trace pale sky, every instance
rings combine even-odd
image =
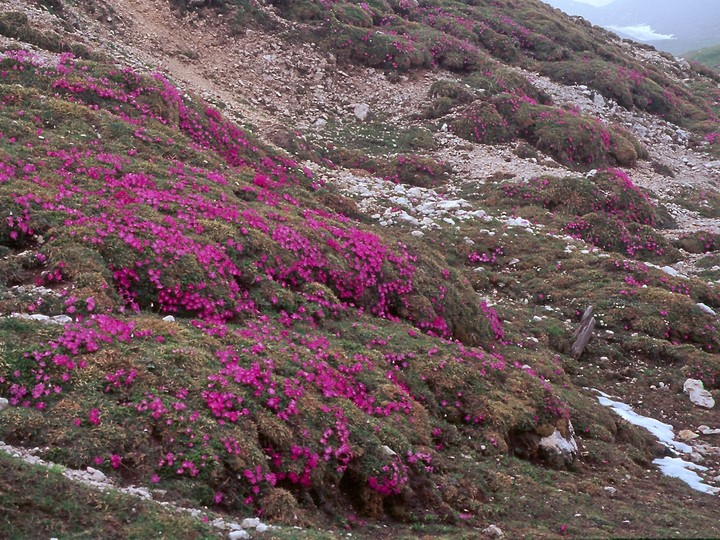
[[[598,7],[601,7],[612,3],[615,0],[573,0],[579,3],[589,4],[590,5]]]

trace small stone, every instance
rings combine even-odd
[[[245,540],[250,538],[250,536],[248,532],[244,530],[233,530],[235,531],[231,531],[228,535],[228,539],[231,540]]]
[[[86,469],[87,473],[91,475],[91,480],[95,481],[96,482],[104,482],[107,480],[106,476],[102,472],[91,467],[87,467]]]
[[[485,536],[491,538],[496,538],[500,539],[505,538],[505,534],[498,526],[494,525],[490,525],[482,531]]]
[[[411,206],[410,201],[405,197],[395,197],[391,199],[392,201],[393,202],[400,206],[407,207]]]
[[[1,411],[9,407],[9,401],[5,398],[0,398],[0,411]]]
[[[678,436],[681,440],[686,441],[692,440],[697,438],[700,436],[699,435],[690,430],[681,430],[678,434]]]
[[[437,207],[444,210],[454,210],[460,207],[463,201],[459,200],[449,200],[447,201],[443,201],[437,204]]]
[[[367,118],[370,112],[370,108],[368,104],[363,103],[355,105],[353,112],[356,118],[361,121],[364,122]]]
[[[615,497],[617,493],[617,489],[611,486],[607,486],[603,488],[605,493],[609,496],[607,497],[613,498]]]
[[[532,223],[527,220],[522,218],[511,218],[506,221],[507,225],[511,227],[522,227],[526,228],[531,227]]]
[[[697,307],[701,309],[704,312],[711,315],[716,316],[717,314],[712,308],[703,303],[697,303]]]
[[[243,529],[252,528],[256,528],[260,523],[260,519],[258,518],[246,518],[242,521],[241,525]]]
[[[256,531],[260,533],[266,532],[269,528],[268,525],[264,524],[265,523],[261,523],[256,527]]]
[[[708,426],[704,425],[700,425],[697,429],[701,434],[706,435],[713,435],[720,434],[720,429],[712,429]],[[1,410],[1,405],[0,408]]]
[[[171,323],[176,321],[175,320],[174,316],[170,315],[168,315],[162,318],[163,321]]]
[[[386,454],[389,456],[395,456],[397,455],[395,451],[390,448],[390,447],[386,445],[382,445],[381,448],[385,454]]]

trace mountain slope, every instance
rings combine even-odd
[[[716,499],[659,474],[651,460],[667,451],[601,406],[588,386],[621,396],[647,415],[664,414],[678,431],[714,422],[714,412],[695,408],[681,392],[686,377],[699,377],[713,393],[718,388],[717,320],[709,311],[720,308],[712,270],[718,247],[716,165],[709,164],[716,140],[716,76],[651,51],[615,42],[610,34],[563,19],[539,2],[415,5],[406,2],[231,4],[193,10],[161,2],[53,3],[52,11],[4,3],[0,130],[1,175],[0,392],[12,405],[0,413],[0,435],[9,444],[42,448],[46,458],[73,468],[97,467],[117,480],[160,490],[182,505],[208,505],[234,519],[256,513],[277,524],[356,529],[358,536],[470,535],[494,522],[512,535],[718,534],[712,514]],[[569,355],[573,331],[588,304],[595,305],[599,328],[581,360]],[[711,434],[693,443],[707,485],[717,484],[718,464]],[[699,277],[685,278],[659,266],[672,264]]]

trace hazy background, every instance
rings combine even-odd
[[[608,28],[622,37],[653,45],[658,49],[681,55],[687,52],[720,44],[720,0],[543,0],[547,3],[572,15],[580,15],[594,24]]]

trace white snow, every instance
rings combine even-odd
[[[694,489],[705,493],[714,494],[720,493],[720,488],[710,486],[703,483],[701,477],[693,470],[707,471],[706,467],[686,461],[680,458],[665,457],[656,459],[652,462],[660,468],[662,473],[668,476],[680,479]]]
[[[601,404],[610,408],[621,417],[632,424],[646,429],[656,436],[661,443],[670,448],[686,453],[692,453],[692,446],[675,440],[675,436],[672,426],[638,414],[628,405],[611,399],[608,395],[598,390],[592,389],[600,395],[598,399]],[[701,478],[694,470],[707,471],[706,467],[686,461],[679,457],[656,458],[653,462],[664,475],[680,479],[694,489],[701,492],[715,495],[720,494],[720,488],[716,488],[703,483]]]
[[[685,453],[692,453],[692,447],[684,443],[675,440],[675,434],[672,426],[651,418],[640,415],[633,411],[629,405],[610,399],[608,395],[596,390],[600,395],[599,400],[601,404],[610,408],[618,415],[632,424],[647,429],[664,445]]]

